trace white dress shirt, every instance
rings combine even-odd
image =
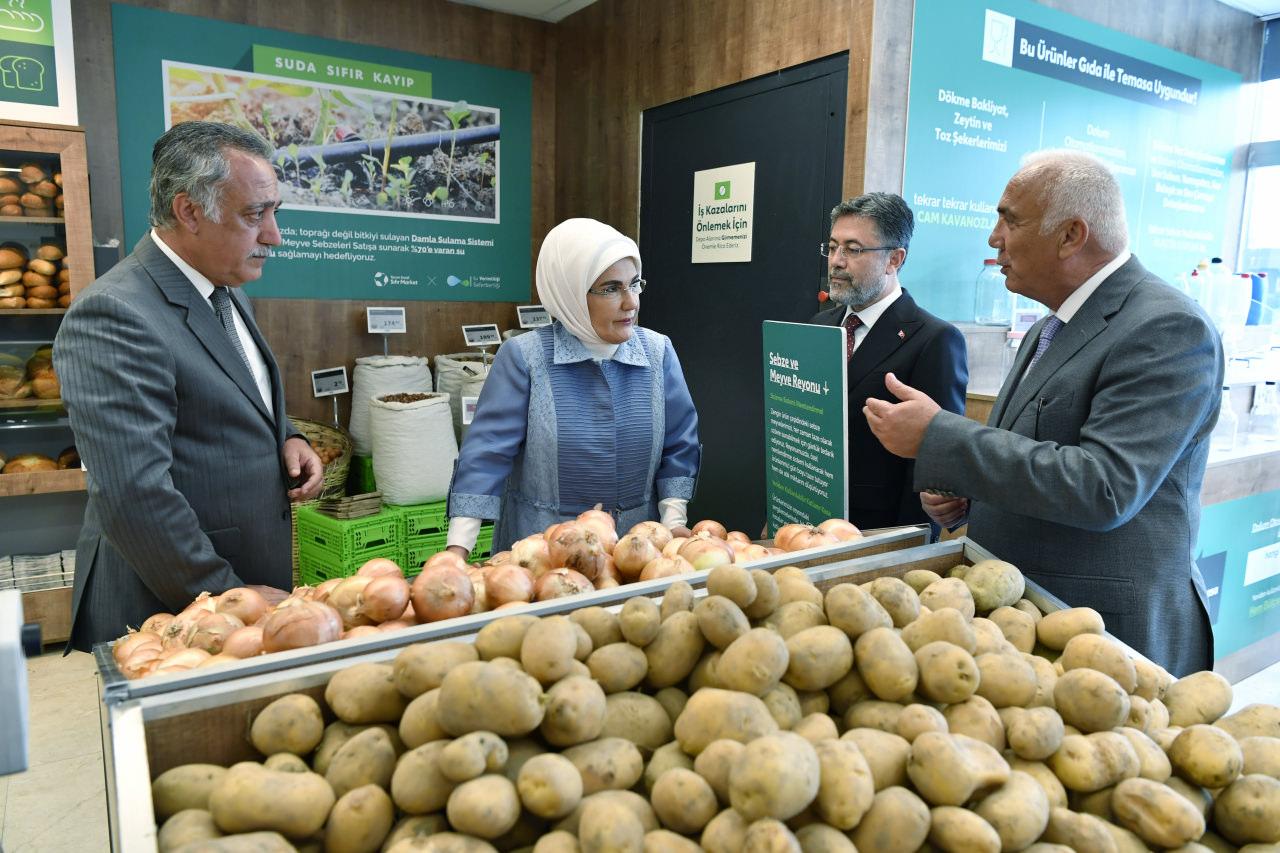
[[[1103,281],[1127,262],[1131,256],[1131,252],[1126,248],[1115,258],[1100,269],[1088,279],[1069,296],[1064,301],[1054,313],[1064,324],[1069,322]]]
[[[265,359],[255,343],[239,310],[234,310],[233,315],[236,331],[249,362],[254,379],[263,402],[269,414],[274,415],[270,374]],[[210,301],[215,285],[206,277],[187,263],[169,247],[153,228],[150,233],[153,240],[160,249],[188,279],[197,290],[216,317],[216,311]]]
[[[856,313],[862,323],[853,332],[854,341],[853,346],[855,352],[868,335],[871,328],[883,314],[902,294],[901,286],[895,282],[889,292],[880,299],[865,308],[855,312],[847,307],[842,319],[842,324],[848,317],[850,313]]]

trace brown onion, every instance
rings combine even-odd
[[[337,611],[327,604],[294,597],[281,603],[267,617],[262,623],[264,652],[272,652],[317,645],[337,640],[342,634],[342,620]]]
[[[381,632],[377,626],[367,624],[354,627],[344,632],[341,639],[348,639],[372,635],[376,635]]]
[[[709,519],[705,519],[698,522],[692,527],[691,531],[695,536],[704,531],[716,538],[723,540],[727,539],[728,532],[724,525],[717,521]]]
[[[510,562],[513,562],[512,552],[508,550],[509,551],[501,551],[491,556],[488,561],[490,565],[499,565]]]
[[[800,531],[810,529],[808,525],[796,523],[789,523],[780,527],[775,534],[774,539],[775,546],[786,550],[789,538]]]
[[[242,659],[256,656],[263,653],[263,628],[258,625],[249,625],[233,631],[227,638],[222,648],[222,654],[229,655]]]
[[[399,617],[399,619],[414,624],[418,624],[411,597],[410,603],[406,607],[403,613]]]
[[[411,599],[418,623],[432,622],[469,614],[475,597],[473,585],[465,569],[440,561],[433,565],[429,562],[415,579],[411,588]]]
[[[454,552],[444,550],[430,556],[423,564],[423,569],[440,565],[452,566],[464,571],[468,568],[468,563]]]
[[[839,518],[832,518],[819,523],[818,529],[827,534],[834,536],[841,541],[847,541],[863,537],[861,531],[848,520]]]
[[[678,556],[688,560],[695,570],[700,571],[709,570],[717,566],[732,563],[734,559],[734,552],[725,540],[702,533],[689,540],[679,549]]]
[[[691,540],[687,537],[673,537],[662,549],[662,556],[667,557],[672,557],[677,556],[684,544]]]
[[[162,641],[159,635],[151,632],[138,631],[130,633],[120,638],[113,644],[112,651],[113,657],[118,665],[127,658],[131,653],[142,645],[154,643],[158,648],[162,648]]]
[[[409,583],[401,574],[376,576],[370,579],[358,596],[357,606],[364,616],[376,624],[398,618],[403,612],[410,599],[411,588]]]
[[[327,579],[326,581],[313,588],[307,586],[306,589],[312,590],[308,597],[313,600],[323,603],[327,601],[334,588],[347,579],[344,577]]]
[[[747,563],[762,560],[772,556],[774,550],[762,545],[753,543],[748,545],[738,553],[735,558],[735,562],[740,563]]]
[[[466,570],[473,587],[473,603],[469,614],[475,614],[487,611],[489,608],[486,590],[486,570],[482,567],[471,566]]]
[[[509,602],[527,602],[533,599],[534,579],[530,571],[514,563],[491,568],[485,575],[485,584],[486,600],[489,607],[496,608]]]
[[[725,539],[730,542],[738,541],[747,544],[751,544],[752,541],[748,535],[744,532],[734,530],[736,531],[729,531]]]
[[[204,613],[196,619],[196,629],[192,634],[188,643],[189,647],[203,649],[213,656],[221,652],[227,639],[231,633],[246,626],[244,622],[231,613],[215,613]]]
[[[344,630],[348,631],[354,627],[370,624],[371,620],[361,609],[361,595],[364,589],[374,579],[367,577],[350,577],[334,587],[325,602],[340,614]]]
[[[536,601],[541,601],[593,591],[594,588],[590,580],[580,573],[566,568],[557,568],[547,572],[535,582],[534,591],[534,597]]]
[[[145,620],[139,630],[140,633],[152,633],[160,635],[171,621],[176,617],[172,614],[166,613],[157,613]]]
[[[401,567],[392,560],[385,558],[373,558],[362,565],[356,572],[356,577],[367,577],[372,578],[386,576],[404,577]]]
[[[533,575],[535,579],[552,567],[550,554],[547,540],[540,535],[535,535],[519,540],[512,545],[511,554],[511,562],[529,570]]]
[[[574,521],[559,525],[549,543],[549,553],[552,566],[572,569],[591,580],[597,576],[603,564],[606,551],[597,533],[587,524]]]
[[[694,571],[694,567],[684,558],[680,556],[673,557],[661,557],[647,564],[640,574],[639,580],[645,581],[674,576]]]
[[[785,543],[782,547],[789,552],[835,544],[840,541],[833,535],[823,532],[817,528],[805,527],[800,530],[794,531],[786,538]]]
[[[264,596],[255,590],[248,588],[243,587],[231,589],[217,597],[216,612],[221,613],[229,613],[237,618],[245,625],[250,625],[256,623],[270,610],[270,605]]]
[[[319,588],[306,585],[296,587],[292,590],[285,600],[317,600]],[[339,582],[345,578],[333,579]],[[276,607],[280,606],[277,603]]]
[[[180,649],[176,654],[161,659],[155,666],[151,674],[158,675],[188,670],[199,666],[212,656],[204,649],[196,648]]]
[[[197,614],[184,612],[169,621],[161,635],[164,649],[184,648],[188,646],[191,638],[196,630],[195,618]]]
[[[193,615],[200,612],[214,612],[216,609],[217,599],[207,591],[202,591],[179,615],[179,617]]]
[[[413,627],[415,623],[405,620],[397,619],[381,623],[377,628],[379,631],[384,632],[399,630],[406,628]]]
[[[633,526],[628,533],[643,536],[650,538],[658,549],[665,548],[673,537],[671,531],[658,521],[643,521]]]
[[[632,532],[620,538],[613,550],[612,557],[620,576],[629,579],[636,578],[647,563],[661,556],[661,551],[652,538],[642,533]]]
[[[612,557],[606,557],[605,564],[593,582],[594,588],[598,590],[613,588],[621,585],[621,579],[615,563]]]
[[[610,514],[599,509],[593,509],[581,513],[577,518],[578,522],[585,525],[595,532],[605,551],[610,552],[618,540],[618,536],[615,521]]]
[[[135,679],[147,676],[160,659],[163,652],[161,647],[153,644],[144,644],[134,650],[120,665],[120,669],[127,679]]]

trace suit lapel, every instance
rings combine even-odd
[[[848,386],[852,388],[898,350],[918,329],[921,324],[915,303],[904,289],[901,296],[886,310],[869,330],[865,338],[854,352],[848,367]]]

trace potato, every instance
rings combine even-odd
[[[325,701],[339,719],[350,724],[389,722],[394,723],[399,721],[409,701],[397,688],[393,665],[384,663],[359,663],[338,671],[331,678],[325,689]]]
[[[1153,781],[1163,783],[1169,778],[1172,772],[1171,764],[1164,750],[1149,737],[1138,730],[1128,727],[1123,727],[1118,731],[1128,739],[1139,759],[1139,777]]]
[[[1236,713],[1218,720],[1215,725],[1227,731],[1239,740],[1245,737],[1254,736],[1280,737],[1280,706],[1255,703],[1246,706]]]
[[[531,676],[515,668],[491,662],[476,661],[456,665],[445,677],[441,684],[437,708],[437,721],[445,731],[455,736],[474,731],[491,731],[501,736],[525,735],[537,728],[543,719],[542,691],[537,681]]]
[[[724,686],[719,679],[717,672],[719,660],[722,654],[719,650],[712,650],[704,653],[695,665],[685,684],[691,693],[705,687],[723,688]]]
[[[1023,598],[1011,606],[1029,615],[1037,624],[1044,615],[1035,603],[1025,598]]]
[[[795,836],[803,853],[856,853],[856,849],[852,842],[846,834],[824,823],[812,823],[795,830]]]
[[[685,580],[677,580],[668,587],[663,596],[660,609],[660,618],[665,621],[676,613],[681,612],[691,611],[696,599],[692,586]]]
[[[312,768],[300,757],[291,753],[281,752],[268,757],[263,762],[263,766],[269,769],[287,772],[296,772],[300,773],[311,772]]]
[[[603,726],[599,737],[618,737],[630,740],[648,753],[673,740],[673,724],[660,703],[652,697],[642,693],[632,692],[610,694],[605,699],[605,710]]]
[[[482,840],[458,833],[443,831],[427,837],[417,837],[397,842],[394,846],[385,848],[385,853],[496,853],[496,847]]]
[[[1137,777],[1140,767],[1139,759],[1132,745],[1123,735],[1108,731],[1082,735],[1064,735],[1060,749],[1048,759],[1047,763],[1065,787],[1073,791],[1088,793],[1115,785],[1124,779]]]
[[[398,733],[405,746],[409,748],[414,748],[428,742],[447,738],[448,734],[439,726],[436,714],[439,692],[437,688],[420,695],[409,702],[401,718]]]
[[[1174,681],[1173,677],[1161,667],[1144,658],[1139,657],[1133,660],[1137,682],[1134,693],[1149,701],[1157,699],[1162,700],[1167,689]]]
[[[758,593],[757,584],[751,572],[741,566],[733,564],[715,566],[709,573],[706,582],[708,597],[725,597],[739,608],[746,608],[754,602]]]
[[[570,760],[559,754],[546,753],[532,757],[523,764],[517,777],[516,786],[519,797],[525,809],[539,817],[547,819],[561,818],[573,812],[581,801],[583,793],[582,777],[577,768]]]
[[[1280,738],[1252,736],[1238,740],[1243,758],[1242,775],[1257,774],[1267,775],[1280,779]]]
[[[733,808],[727,808],[714,817],[706,826],[700,838],[702,849],[710,853],[742,853],[746,845],[747,822]]]
[[[478,777],[486,773],[497,773],[503,771],[508,757],[508,750],[504,741],[492,732],[477,731],[466,734],[448,743],[440,753],[438,765],[441,773],[452,782],[459,783]]]
[[[1192,842],[1201,837],[1205,829],[1205,819],[1191,804],[1165,785],[1148,779],[1135,778],[1122,781],[1115,788],[1111,796],[1111,809],[1118,823],[1136,834],[1148,844],[1166,848],[1175,847]]]
[[[962,734],[985,742],[998,751],[1002,751],[1006,745],[1003,723],[997,711],[984,697],[974,695],[961,702],[949,705],[942,711],[951,734]]]
[[[1019,652],[1005,637],[998,625],[985,617],[976,617],[969,623],[974,632],[975,640],[975,649],[973,653],[975,656],[988,653],[998,653],[1015,655]]]
[[[1001,709],[999,713],[1004,725],[1008,745],[1019,758],[1035,761],[1042,761],[1058,750],[1064,735],[1062,719],[1054,709],[1044,707],[1028,709],[1010,707]]]
[[[779,575],[776,578],[779,590],[779,606],[794,602],[805,602],[810,603],[820,608],[823,606],[823,595],[807,577],[794,577]]]
[[[789,819],[804,810],[819,792],[820,766],[814,747],[803,738],[790,732],[778,732],[750,740],[730,769],[729,781],[730,803],[748,822],[768,817],[780,820]]]
[[[572,662],[576,657],[579,646],[579,640],[574,623],[564,616],[548,616],[542,618],[528,628],[521,646],[520,660],[526,672],[545,686],[552,684],[568,675]]]
[[[411,750],[400,756],[392,775],[390,790],[393,801],[400,810],[411,815],[424,815],[444,809],[450,794],[457,785],[442,774],[439,767],[440,754],[448,742],[444,741],[434,741]]]
[[[595,648],[586,662],[592,678],[598,682],[605,693],[615,693],[632,689],[643,681],[648,669],[648,660],[643,651],[627,642],[615,642]]]
[[[640,595],[626,601],[618,617],[620,631],[627,642],[642,648],[652,642],[657,635],[662,619],[660,608],[652,599]]]
[[[893,626],[893,619],[877,599],[867,591],[852,583],[840,583],[830,588],[824,598],[824,606],[826,617],[830,624],[845,632],[851,640],[855,641],[864,633],[874,628],[889,628]]]
[[[504,776],[492,774],[480,776],[458,785],[449,796],[446,812],[450,824],[456,831],[477,837],[488,839],[498,838],[514,826],[519,815],[521,806],[515,786]]]
[[[865,632],[857,638],[854,648],[858,671],[867,685],[878,698],[888,701],[897,701],[910,695],[916,690],[919,673],[916,659],[904,641],[888,627],[877,627]]]
[[[645,829],[638,817],[622,804],[607,800],[588,801],[584,801],[579,819],[578,839],[583,853],[612,853],[616,851],[639,851],[643,848]]]
[[[210,764],[189,764],[172,768],[159,775],[152,783],[152,800],[156,818],[161,821],[181,811],[193,809],[208,810],[210,793],[224,780],[228,770],[222,766]]]
[[[395,687],[409,700],[439,686],[445,675],[457,664],[480,659],[478,651],[479,641],[475,644],[458,641],[451,641],[415,644],[404,648],[397,656],[392,664]]]
[[[944,609],[954,609],[967,621],[973,618],[976,610],[973,597],[964,581],[958,578],[938,579],[919,593],[919,603],[934,613]]]
[[[569,616],[570,620],[579,625],[585,630],[591,640],[593,650],[597,650],[607,645],[624,642],[617,615],[604,608],[597,606],[592,606],[573,611]]]
[[[195,842],[180,848],[181,853],[287,853],[297,849],[279,833],[268,831],[241,833],[220,837],[215,839]]]
[[[848,740],[825,740],[814,745],[820,772],[818,791],[813,804],[815,810],[828,825],[844,830],[849,830],[856,826],[871,806],[875,793],[874,779],[870,767],[856,744]]]
[[[1201,671],[1187,676],[1176,681],[1167,688],[1163,701],[1170,712],[1170,725],[1184,727],[1200,724],[1211,724],[1223,716],[1232,704],[1232,689],[1230,683],[1222,675],[1209,671]]]
[[[1163,749],[1167,752],[1176,738],[1181,732],[1183,728],[1177,727],[1166,727],[1162,728],[1154,728],[1149,732],[1149,736]]]
[[[1280,844],[1280,780],[1258,774],[1239,777],[1218,794],[1213,807],[1214,825],[1225,838],[1238,844]]]
[[[744,838],[743,850],[753,853],[801,853],[799,842],[789,828],[780,821],[766,818],[754,821],[748,825]]]
[[[795,601],[781,604],[764,620],[764,625],[774,630],[785,639],[807,628],[828,624],[828,620],[821,606],[808,601]]]
[[[1011,772],[1021,772],[1031,777],[1038,785],[1046,796],[1050,808],[1061,807],[1066,808],[1069,803],[1067,792],[1061,782],[1049,767],[1042,762],[1027,761],[1015,757],[1009,761]]]
[[[911,744],[898,735],[872,728],[854,728],[847,731],[841,736],[841,740],[853,742],[862,754],[871,772],[874,787],[877,792],[888,788],[905,784],[907,780],[906,768]]]
[[[718,812],[717,798],[709,783],[691,769],[675,768],[666,772],[655,782],[651,796],[652,806],[662,824],[675,832],[687,835],[700,832]]]
[[[931,642],[944,641],[960,647],[970,654],[974,653],[977,645],[976,636],[970,621],[954,608],[946,608],[932,612],[923,614],[916,620],[903,628],[901,635],[903,640],[914,653]]]
[[[872,580],[867,588],[867,592],[873,596],[890,615],[894,627],[900,628],[916,619],[919,615],[921,602],[917,592],[900,579],[886,576]]]
[[[185,809],[177,812],[165,820],[158,833],[157,842],[159,853],[172,853],[187,844],[220,838],[223,834],[217,827],[208,811],[201,809]]]
[[[772,573],[762,569],[752,569],[750,573],[755,589],[755,595],[752,601],[742,609],[749,619],[758,620],[767,618],[780,604],[780,592]]]
[[[1126,694],[1133,693],[1137,686],[1137,671],[1133,662],[1119,643],[1109,637],[1096,634],[1080,634],[1070,639],[1064,647],[1060,660],[1066,671],[1081,668],[1090,668],[1105,673],[1114,679]]]
[[[980,561],[971,566],[964,574],[962,579],[969,589],[973,597],[976,610],[980,612],[990,612],[1000,607],[1014,605],[1022,596],[1025,586],[1024,578],[1019,570],[1011,564],[1004,561],[992,559]]]
[[[828,714],[830,710],[830,698],[825,690],[816,690],[812,691],[796,691],[799,699],[802,712],[806,717],[815,714]]]
[[[394,818],[394,805],[384,788],[371,784],[353,789],[338,798],[326,822],[324,843],[326,853],[371,853],[379,848],[391,830]]]
[[[891,733],[898,733],[900,719],[907,706],[900,703],[885,702],[878,700],[864,700],[851,707],[845,714],[843,721],[845,729],[860,728],[872,728]]]
[[[951,704],[961,702],[973,695],[978,686],[980,675],[975,659],[964,649],[947,641],[933,641],[919,648],[914,654],[917,672],[917,688],[923,697],[932,701]]]
[[[787,669],[783,679],[796,690],[822,690],[834,683],[849,671],[853,663],[854,649],[847,635],[836,627],[827,625],[814,627],[796,633],[786,640],[788,659]],[[896,645],[901,647],[901,654],[914,663],[909,652],[899,639]]]
[[[929,833],[931,818],[929,809],[923,801],[908,789],[894,786],[880,791],[876,794],[871,807],[850,835],[859,853],[903,853],[917,850],[924,842]]]
[[[671,741],[654,750],[646,764],[643,777],[646,790],[651,793],[654,785],[661,775],[671,769],[680,768],[694,770],[694,760],[683,752],[677,741]]]
[[[835,716],[841,716],[846,712],[856,703],[874,697],[855,667],[848,673],[825,691],[829,700],[829,709]]]
[[[544,713],[539,729],[543,737],[554,746],[569,746],[590,741],[599,737],[604,728],[607,705],[605,695],[599,684],[590,678],[579,676],[570,676],[554,684],[546,693]]]
[[[725,650],[717,665],[717,677],[724,686],[730,689],[762,696],[774,687],[786,672],[790,659],[787,642],[777,633],[765,628],[754,628],[734,640]]]
[[[289,694],[273,701],[259,712],[254,719],[250,729],[250,740],[259,752],[267,756],[282,752],[298,755],[308,755],[319,743],[324,733],[324,720],[319,706],[313,698],[304,694]]]
[[[1130,707],[1128,694],[1114,679],[1102,672],[1086,668],[1067,671],[1057,679],[1054,689],[1054,703],[1064,722],[1084,732],[1094,732],[1110,730],[1122,725],[1128,717]]]
[[[1242,772],[1244,759],[1239,743],[1226,731],[1210,725],[1196,724],[1183,729],[1174,740],[1168,751],[1168,757],[1175,773],[1193,784],[1212,789],[1221,788],[1231,783]]]
[[[1041,836],[1048,823],[1050,804],[1044,791],[1034,778],[1026,773],[1012,770],[1006,782],[986,795],[975,808],[975,812],[993,828],[999,837],[1003,850],[1020,850],[1028,846]]]
[[[758,737],[777,731],[777,725],[761,698],[742,693],[706,687],[690,697],[674,726],[674,734],[686,753],[696,756],[715,739],[728,738],[746,743]]]
[[[689,698],[687,692],[675,687],[668,687],[657,691],[653,696],[664,708],[673,724],[687,703]]]
[[[314,773],[293,773],[269,770],[253,762],[242,762],[230,768],[209,794],[209,810],[218,828],[226,834],[253,832],[261,830],[278,832],[293,839],[305,839],[320,830],[335,802],[334,793],[323,777]]]
[[[839,734],[835,721],[825,713],[817,712],[804,716],[797,724],[792,727],[791,731],[803,737],[813,745],[823,741],[837,739]]]
[[[590,635],[582,625],[570,619],[569,620],[576,638],[577,642],[574,655],[575,662],[585,662],[594,649],[593,642]]]
[[[647,683],[654,688],[673,686],[686,678],[697,663],[703,652],[705,644],[696,615],[686,610],[681,610],[672,614],[662,622],[656,636],[644,649],[648,662]]]
[[[1037,680],[1037,692],[1027,707],[1054,707],[1054,699],[1053,692],[1055,688],[1058,675],[1054,665],[1046,659],[1033,654],[1027,654],[1022,657],[1031,665],[1036,674]]]
[[[709,595],[695,605],[692,612],[697,618],[699,629],[707,642],[719,649],[725,649],[736,639],[751,630],[748,619],[736,603],[725,596]],[[721,566],[718,568],[729,568],[729,566]]]
[[[382,728],[370,727],[347,740],[334,755],[323,776],[333,789],[334,795],[340,798],[350,791],[370,784],[386,788],[390,782],[397,762],[397,754],[389,736]]]
[[[669,830],[654,830],[646,833],[643,840],[643,853],[701,853],[702,848],[692,840]]]
[[[1051,808],[1047,827],[1040,840],[1048,843],[1064,845],[1073,850],[1094,853],[1119,853],[1116,843],[1106,828],[1106,822],[1092,815],[1075,813],[1063,808]]]
[[[538,617],[526,614],[503,617],[483,627],[476,636],[473,649],[478,655],[480,660],[489,661],[502,657],[518,660],[524,637],[529,627],[539,621]],[[454,645],[451,643],[437,643],[432,645]],[[470,646],[466,642],[457,645]]]
[[[639,781],[643,773],[644,763],[642,756],[635,744],[622,738],[611,737],[573,746],[563,750],[562,755],[573,763],[582,776],[584,797],[603,790],[624,790],[630,788]]]
[[[974,659],[979,671],[979,683],[976,692],[998,709],[1013,706],[1025,706],[1034,698],[1038,684],[1035,669],[1019,655],[988,653],[979,655]]]
[[[1052,650],[1061,651],[1072,637],[1082,633],[1103,634],[1105,629],[1103,620],[1098,611],[1085,607],[1067,609],[1046,614],[1037,624],[1037,639],[1043,645]]]
[[[942,806],[931,809],[931,824],[928,838],[935,847],[948,853],[998,853],[1002,846],[1002,840],[993,827],[977,814],[966,809],[953,806]]]
[[[931,706],[916,703],[905,707],[897,719],[896,726],[896,733],[911,743],[921,734],[927,731],[947,733],[949,729],[945,718],[941,712]]]
[[[975,793],[1006,783],[1010,772],[1008,765],[999,752],[986,743],[963,735],[928,732],[922,734],[912,743],[907,765],[907,773],[918,793],[932,805],[963,806]]]
[[[988,618],[999,628],[1004,636],[1020,653],[1031,653],[1034,649],[1036,638],[1036,632],[1035,628],[1036,620],[1023,611],[1013,607],[1005,606],[992,611]]]

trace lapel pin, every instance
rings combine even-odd
[[[906,338],[905,332],[903,330],[899,330],[897,334],[900,340],[905,340]]]

